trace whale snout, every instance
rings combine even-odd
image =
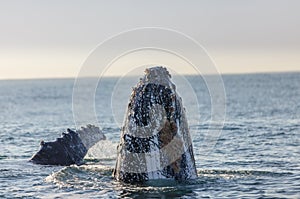
[[[172,178],[176,180],[184,180],[193,179],[197,177],[192,144],[184,108],[180,97],[176,91],[176,87],[171,81],[171,76],[167,70],[162,67],[155,67],[146,69],[146,73],[134,89],[130,99],[121,133],[121,139],[118,148],[118,155],[113,177],[117,180],[130,183],[142,182],[153,179],[167,179]]]

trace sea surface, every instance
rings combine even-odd
[[[138,81],[138,77],[126,77],[121,79],[116,77],[103,78],[95,92],[95,112],[98,121],[95,125],[100,127],[108,139],[99,143],[90,150],[85,159],[86,164],[81,166],[51,166],[35,165],[28,161],[33,154],[38,151],[40,140],[52,141],[59,137],[68,128],[75,129],[79,125],[94,121],[89,119],[89,113],[84,113],[86,121],[74,121],[72,98],[74,79],[6,80],[0,80],[0,198],[182,198],[300,198],[300,73],[276,73],[270,74],[222,75],[226,96],[226,113],[224,125],[221,132],[215,139],[208,142],[205,138],[214,127],[211,119],[212,101],[206,84],[201,78],[194,76],[188,76],[184,77],[191,89],[187,89],[180,83],[176,84],[178,91],[182,98],[187,111],[187,116],[192,137],[198,175],[197,180],[181,183],[170,181],[155,181],[142,185],[128,185],[114,181],[111,175],[116,160],[116,146],[119,140],[120,131],[131,89]],[[85,86],[89,89],[94,81],[87,78]]]

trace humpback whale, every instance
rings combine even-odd
[[[121,131],[120,141],[117,148],[117,158],[115,167],[112,175],[116,180],[128,183],[142,183],[154,179],[174,179],[178,181],[182,181],[196,178],[197,176],[192,143],[184,107],[181,98],[176,91],[176,87],[171,81],[171,76],[167,69],[160,66],[145,69],[145,75],[133,89],[128,105]]]
[[[68,166],[72,164],[76,164],[79,165],[83,163],[83,159],[89,149],[90,148],[99,141],[106,139],[105,135],[101,132],[99,128],[93,125],[88,125],[85,127],[81,127],[81,129],[74,131],[70,129],[67,129],[67,132],[63,132],[61,137],[52,142],[47,142],[41,141],[39,151],[29,160],[32,162],[37,164],[48,165],[55,165]]]

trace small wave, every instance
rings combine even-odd
[[[223,177],[221,176],[232,177],[239,177],[256,176],[277,176],[290,175],[293,173],[283,172],[282,173],[269,171],[251,170],[197,170],[198,175],[201,176],[218,176]]]
[[[84,195],[91,193],[96,194],[92,196],[100,196],[102,193],[107,196],[111,195],[115,197],[116,193],[120,198],[125,197],[131,198],[142,197],[160,198],[161,196],[165,196],[166,198],[177,197],[177,198],[186,197],[198,198],[197,191],[194,190],[211,190],[212,188],[218,190],[220,186],[223,191],[239,185],[240,183],[243,186],[247,184],[251,186],[262,183],[260,179],[272,179],[274,176],[279,177],[285,175],[289,175],[292,173],[286,173],[258,170],[249,170],[203,169],[197,169],[198,179],[182,182],[178,182],[174,180],[152,180],[142,184],[127,184],[113,180],[112,174],[113,167],[110,167],[94,164],[89,165],[73,166],[65,167],[58,171],[46,177],[45,182],[52,183],[56,186],[65,194],[65,190],[73,196],[75,196],[80,193],[84,193]]]
[[[109,167],[104,166],[100,165],[85,165],[79,166],[73,165],[71,166],[62,168],[62,169],[57,172],[53,173],[47,177],[46,177],[45,181],[50,182],[55,184],[61,188],[65,188],[86,189],[102,189],[104,185],[112,180],[111,173],[112,175],[112,169]]]
[[[0,155],[0,160],[7,159],[9,157],[5,155]]]

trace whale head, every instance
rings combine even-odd
[[[171,81],[171,76],[165,67],[153,67],[145,70],[144,76],[133,90],[130,98],[121,133],[120,141],[117,151],[117,159],[115,168],[112,176],[117,180],[130,183],[136,183],[143,182],[154,179],[167,179],[184,180],[193,179],[197,177],[192,144],[184,108],[180,97],[176,91],[176,87]]]

